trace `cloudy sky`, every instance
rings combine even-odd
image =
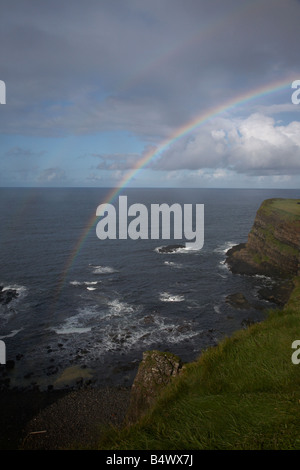
[[[300,188],[300,105],[292,103],[292,82],[300,79],[300,0],[20,0],[0,0],[0,79],[6,84],[6,104],[0,104],[0,186],[118,186],[126,180],[129,186],[146,187],[209,187]]]

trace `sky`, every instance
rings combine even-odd
[[[160,187],[241,188],[300,188],[300,104],[292,102],[293,82],[300,79],[300,0],[294,0],[4,0],[0,0],[0,77],[6,88],[5,103],[0,105],[0,187]]]

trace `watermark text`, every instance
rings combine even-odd
[[[6,346],[4,342],[5,341],[0,340],[0,365],[2,364],[6,364]]]
[[[292,363],[296,365],[300,363],[300,340],[294,340],[292,344],[292,349],[295,349],[291,357]]]
[[[175,203],[170,206],[167,204],[151,204],[150,213],[144,204],[136,203],[128,207],[127,196],[119,196],[118,216],[114,205],[110,204],[102,204],[97,207],[96,216],[101,218],[97,224],[96,229],[97,236],[100,240],[111,239],[126,239],[131,238],[132,240],[143,239],[152,239],[157,240],[161,238],[167,240],[171,239],[173,234],[173,239],[188,240],[185,245],[187,249],[199,250],[203,247],[204,241],[204,204],[196,204],[194,209],[192,204],[182,204]]]
[[[294,89],[296,89],[292,94],[291,99],[293,104],[299,104],[300,102],[300,80],[294,80],[292,83],[291,87]]]
[[[6,104],[6,85],[4,81],[0,80],[0,104]]]

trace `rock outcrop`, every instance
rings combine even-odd
[[[130,403],[127,418],[128,422],[134,422],[144,414],[153,404],[163,389],[171,381],[173,377],[177,376],[182,368],[182,364],[180,358],[173,354],[168,352],[155,351],[147,351],[143,353],[143,358],[139,366],[138,371],[133,383],[131,391]]]
[[[236,308],[241,309],[247,309],[251,308],[251,304],[249,302],[242,293],[233,293],[235,294],[230,294],[226,296],[225,302],[231,305]]]
[[[263,202],[258,210],[251,230],[248,236],[248,241],[234,247],[227,252],[227,258],[226,262],[233,273],[248,274],[261,274],[270,276],[283,278],[292,277],[300,273],[300,199],[268,199]]]
[[[161,253],[173,253],[181,249],[185,248],[185,245],[177,244],[173,245],[169,245],[158,248],[158,252]]]
[[[282,285],[276,285],[273,289],[260,294],[268,296],[275,302],[282,304],[286,301],[293,286],[292,278],[300,273],[300,200],[282,199],[270,199],[264,201],[257,212],[253,226],[249,234],[247,242],[236,246],[228,251],[226,261],[232,272],[242,274],[264,274],[272,277],[277,276],[281,279]],[[146,351],[143,355],[138,371],[132,386],[130,404],[126,420],[130,423],[136,421],[153,405],[167,384],[183,370],[180,359],[173,354],[159,351]],[[251,309],[251,305],[241,292],[227,295],[226,301],[237,308],[242,309]],[[163,253],[169,253],[177,250],[181,245],[171,245],[166,247],[162,247],[159,251]]]
[[[18,294],[16,290],[14,289],[6,289],[2,286],[0,286],[0,304],[5,305],[9,304],[12,300],[18,297]]]

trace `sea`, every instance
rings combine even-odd
[[[188,250],[184,248],[185,240],[165,239],[99,239],[96,233],[96,208],[109,200],[112,188],[0,188],[0,285],[3,293],[10,290],[16,294],[9,302],[0,304],[0,338],[6,347],[6,364],[0,367],[7,388],[24,390],[35,388],[42,390],[87,386],[131,386],[144,352],[153,349],[171,352],[179,356],[183,362],[195,361],[204,350],[252,323],[262,321],[273,304],[260,297],[259,290],[264,286],[271,286],[274,280],[264,276],[246,276],[231,273],[225,262],[227,249],[246,240],[261,202],[268,198],[300,198],[300,190],[260,189],[189,189],[133,188],[116,191],[115,199],[109,202],[118,210],[118,196],[127,195],[128,205],[138,203],[150,208],[154,204],[204,204],[204,244],[200,250]],[[227,302],[227,295],[241,292],[250,304],[250,308],[239,308]],[[164,252],[159,249],[174,244],[184,245],[172,251]]]

